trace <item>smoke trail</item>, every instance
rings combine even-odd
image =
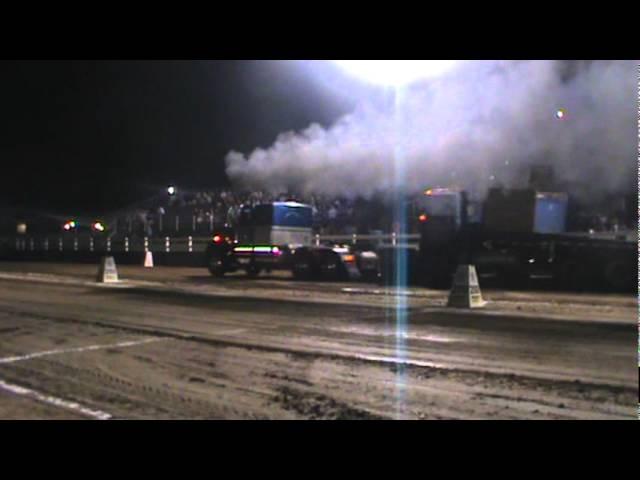
[[[393,150],[401,145],[406,161],[408,192],[421,190],[427,186],[455,184],[481,194],[491,185],[524,186],[527,167],[537,163],[552,164],[558,180],[580,185],[584,194],[632,189],[636,162],[636,79],[635,62],[622,61],[566,62],[542,61],[467,61],[446,77],[412,87],[405,92],[400,110],[393,111],[365,103],[327,129],[315,124],[301,131],[281,134],[269,149],[257,149],[247,155],[232,151],[226,157],[227,173],[234,183],[247,187],[279,191],[293,189],[299,192],[364,197],[393,189]],[[555,113],[561,108],[566,114],[559,120]]]

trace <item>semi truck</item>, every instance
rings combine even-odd
[[[623,232],[604,234],[568,231],[566,223],[569,201],[567,193],[543,192],[532,189],[492,189],[484,202],[472,201],[465,190],[453,188],[435,188],[424,191],[414,211],[419,221],[420,242],[417,247],[403,246],[387,247],[379,251],[382,282],[397,283],[404,280],[437,288],[449,288],[457,266],[461,264],[474,264],[481,278],[493,277],[500,279],[502,284],[515,287],[530,283],[532,278],[548,278],[555,286],[565,289],[603,289],[615,291],[630,291],[637,288],[638,256],[637,237]],[[398,264],[404,257],[406,265],[406,277],[400,278]]]
[[[249,277],[256,277],[263,271],[269,273],[275,270],[288,270],[298,279],[312,279],[355,280],[367,275],[377,275],[377,257],[374,252],[355,251],[348,245],[317,245],[313,243],[312,222],[312,208],[308,205],[292,201],[287,201],[241,207],[235,228],[226,227],[217,229],[206,249],[206,259],[210,274],[221,277],[228,273],[244,270]]]

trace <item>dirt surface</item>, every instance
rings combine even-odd
[[[249,282],[244,276],[215,281],[200,269],[120,267],[121,283],[112,286],[94,284],[95,265],[0,263],[0,383],[0,418],[299,419],[637,419],[637,301],[634,297],[609,295],[577,295],[535,292],[485,292],[491,306],[480,313],[444,309],[445,292],[411,289],[399,295],[384,295],[376,285],[304,282],[300,284],[280,275]]]
[[[167,287],[172,291],[233,296],[242,296],[267,299],[284,298],[291,301],[332,303],[395,308],[399,295],[409,308],[437,308],[446,306],[448,292],[414,287],[405,288],[398,291],[374,284],[329,282],[302,282],[293,280],[288,272],[274,272],[268,275],[263,274],[256,280],[248,279],[243,273],[231,274],[222,279],[212,278],[204,268],[180,267],[163,267],[147,268],[126,265],[117,267],[123,287],[130,285],[150,288]],[[483,296],[489,303],[487,307],[473,313],[482,314],[486,312],[512,314],[520,316],[572,319],[579,321],[620,322],[637,325],[638,305],[636,296],[616,294],[572,293],[541,291],[512,291],[483,289]],[[0,262],[0,278],[12,279],[12,274],[37,280],[75,283],[84,282],[94,284],[98,269],[96,265],[41,262]]]

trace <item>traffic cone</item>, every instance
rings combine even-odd
[[[153,268],[154,266],[153,260],[153,256],[151,251],[147,251],[145,255],[144,266],[146,268]]]
[[[102,257],[99,269],[97,278],[97,282],[102,283],[115,283],[119,282],[117,270],[114,258],[115,257],[109,256],[105,257]]]
[[[450,292],[447,306],[458,308],[479,308],[484,307],[487,303],[482,297],[476,271],[475,266],[471,265],[459,265],[455,275],[452,288]]]

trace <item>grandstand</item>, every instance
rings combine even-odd
[[[317,234],[338,234],[369,233],[376,230],[391,230],[390,213],[381,199],[366,200],[362,199],[332,198],[317,195],[303,196],[284,193],[276,195],[260,191],[249,192],[226,189],[216,189],[207,191],[189,192],[178,192],[172,196],[166,195],[131,207],[119,212],[111,222],[113,234],[139,235],[149,237],[170,234],[174,236],[185,235],[205,235],[213,231],[214,226],[225,224],[233,227],[237,220],[237,216],[242,206],[253,205],[294,199],[312,206],[314,215],[314,229]]]
[[[163,192],[99,219],[107,225],[107,234],[111,237],[170,237],[207,236],[219,225],[234,226],[241,206],[293,199],[313,206],[314,232],[321,235],[347,235],[397,231],[388,199],[383,196],[375,196],[369,199],[332,197],[320,195],[297,195],[288,193],[274,194],[262,191],[247,191],[218,188],[204,191],[178,189],[173,196]],[[624,197],[624,205],[611,199],[605,202],[609,209],[573,208],[568,222],[574,231],[604,231],[635,228],[635,196]],[[27,223],[27,234],[41,234],[60,233],[63,224],[74,216],[46,214],[28,210],[0,209],[0,233],[14,235],[18,223]],[[418,223],[414,208],[414,198],[407,197],[408,233],[417,233]],[[86,230],[97,218],[86,218],[79,222]]]

